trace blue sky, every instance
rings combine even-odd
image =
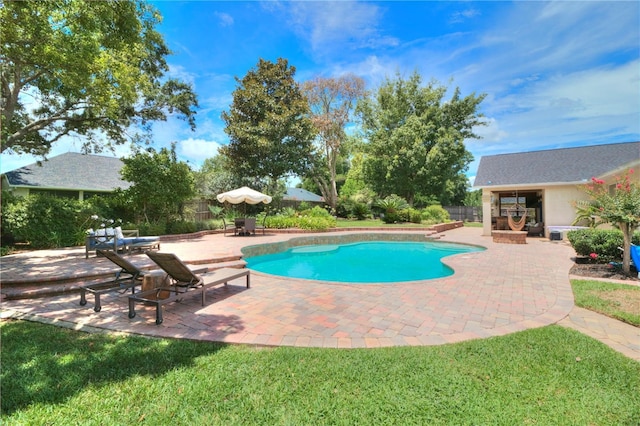
[[[197,169],[205,158],[214,156],[218,147],[228,142],[220,116],[229,107],[236,84],[234,77],[243,77],[261,58],[274,61],[281,57],[297,68],[296,79],[303,81],[318,75],[329,77],[349,72],[364,77],[370,90],[377,88],[384,79],[399,74],[405,77],[416,71],[427,81],[433,78],[453,88],[459,86],[464,96],[472,92],[488,94],[480,107],[489,126],[477,129],[484,139],[467,141],[467,148],[474,156],[468,175],[474,177],[480,157],[484,155],[640,140],[640,2],[581,1],[571,2],[461,2],[412,2],[239,1],[158,1],[153,3],[165,18],[159,29],[174,54],[168,58],[170,74],[192,83],[200,101],[196,132],[191,132],[182,120],[172,119],[154,126],[155,148],[161,148],[177,140],[179,157]],[[26,156],[2,155],[2,171],[32,163],[36,159]],[[80,150],[81,142],[70,138],[56,145],[51,155]],[[127,149],[122,147],[116,155],[126,155]]]

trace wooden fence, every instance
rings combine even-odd
[[[194,200],[185,204],[185,210],[187,213],[187,217],[197,222],[212,219],[211,213],[208,207],[211,202],[210,200],[202,199],[198,200]]]

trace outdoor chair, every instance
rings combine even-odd
[[[88,284],[80,288],[80,306],[86,305],[86,293],[88,292],[94,295],[95,299],[94,306],[94,312],[101,312],[101,304],[100,295],[110,292],[118,290],[123,293],[130,287],[133,295],[135,292],[135,287],[141,284],[144,272],[137,267],[126,260],[114,251],[97,249],[97,255],[105,257],[121,268],[115,275],[114,279],[104,282]]]
[[[256,230],[256,218],[245,218],[244,227],[244,234],[247,235],[255,234]]]
[[[235,236],[237,233],[237,227],[235,223],[227,223],[224,218],[222,218],[223,224],[224,235],[226,235],[227,231],[233,231]]]
[[[198,271],[193,271],[174,254],[168,253],[148,252],[147,255],[168,275],[169,285],[163,285],[157,288],[143,291],[129,296],[129,318],[135,318],[135,303],[138,302],[156,306],[156,325],[163,323],[162,308],[164,304],[182,300],[186,292],[196,291],[201,293],[202,306],[205,306],[206,290],[215,285],[222,284],[227,285],[227,282],[233,279],[245,276],[247,289],[250,285],[249,270],[245,269],[223,268],[207,274],[198,275]]]
[[[544,234],[544,224],[543,222],[539,222],[532,225],[529,225],[527,229],[527,235],[530,236],[536,235],[539,236],[543,236]]]

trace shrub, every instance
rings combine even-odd
[[[286,209],[280,214],[273,216],[267,216],[265,226],[272,229],[278,229],[295,228],[311,230],[325,230],[336,226],[336,220],[330,213],[320,207],[316,207],[303,213],[297,214]]]
[[[177,220],[175,221],[171,221],[166,224],[166,234],[186,234],[196,232],[197,228],[195,222],[187,221]]]
[[[371,215],[371,210],[368,205],[364,203],[357,202],[353,204],[352,215],[358,220],[363,220]]]
[[[420,224],[422,221],[422,215],[420,211],[416,209],[412,208],[410,208],[402,211],[405,221],[413,223]]]
[[[325,230],[336,226],[335,218],[331,217],[327,218],[325,217],[311,216],[304,216],[297,218],[296,225],[294,225],[298,228],[308,230]]]
[[[336,216],[343,218],[350,218],[354,217],[354,207],[355,203],[353,200],[345,198],[339,198],[337,202],[336,209]]]
[[[395,223],[402,222],[404,221],[402,217],[399,213],[395,212],[388,212],[381,214],[381,218],[384,223],[390,224]]]
[[[300,215],[303,216],[317,217],[324,218],[332,218],[332,216],[328,211],[323,208],[319,206],[315,206],[315,207],[300,212]]]
[[[84,243],[84,232],[81,228],[82,224],[78,223],[82,206],[81,201],[70,199],[53,197],[48,195],[35,194],[22,198],[14,199],[12,203],[3,207],[3,225],[7,227],[6,231],[10,233],[19,241],[28,242],[32,248],[49,248],[73,246]]]
[[[137,225],[137,229],[138,229],[141,236],[150,236],[165,235],[167,234],[166,229],[166,223],[151,223],[147,222],[145,223],[141,223]]]
[[[572,230],[567,233],[567,238],[578,256],[590,256],[591,253],[597,253],[598,262],[603,263],[619,260],[622,258],[622,252],[617,248],[623,246],[623,236],[622,231],[615,229],[610,230],[589,228],[589,229]],[[636,232],[631,239],[634,244],[640,244],[640,233]]]
[[[444,223],[450,221],[450,217],[448,212],[442,206],[438,205],[432,205],[425,208],[422,212],[422,219],[430,223]]]
[[[10,206],[17,203],[20,199],[8,191],[2,191],[0,212],[0,216],[1,220],[0,223],[1,237],[2,246],[8,246],[13,244],[15,240],[13,233],[13,228],[11,224],[11,220],[7,214],[8,210],[11,208]]]

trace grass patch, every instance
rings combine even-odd
[[[465,221],[464,224],[465,227],[470,227],[481,228],[483,227],[483,223],[481,222],[471,222]]]
[[[338,228],[368,227],[377,227],[382,229],[403,228],[425,228],[431,225],[425,224],[420,224],[408,222],[399,223],[387,224],[378,219],[353,220],[347,219],[338,219],[336,226]]]
[[[640,286],[622,284],[592,280],[571,280],[574,297],[576,305],[605,315],[620,320],[640,328]]]
[[[369,350],[341,350],[306,348],[259,349],[210,343],[84,333],[30,322],[12,321],[0,323],[2,341],[1,406],[3,424],[132,424],[136,423],[189,425],[280,424],[459,424],[576,424],[637,424],[640,420],[640,364],[575,331],[553,325],[500,337],[434,347],[400,347]]]

